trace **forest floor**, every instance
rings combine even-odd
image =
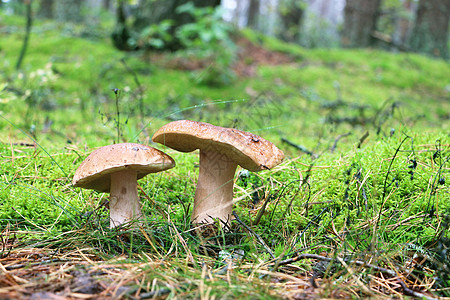
[[[17,71],[13,67],[22,44],[24,21],[19,17],[0,15],[0,37],[9,45],[0,49],[4,61],[0,92],[0,188],[0,299],[247,299],[400,298],[449,299],[450,279],[449,260],[450,192],[448,183],[450,172],[450,68],[448,63],[409,53],[389,53],[378,50],[306,49],[246,31],[235,41],[238,49],[233,69],[235,78],[225,85],[211,86],[196,82],[198,74],[208,67],[209,61],[156,53],[125,54],[115,50],[107,36],[98,37],[83,27],[40,21],[35,24],[23,70]],[[198,169],[197,153],[180,153],[151,142],[151,132],[175,119],[192,119],[253,132],[275,143],[287,155],[283,163],[269,171],[254,173],[238,169],[235,181],[235,220],[231,229],[199,233],[190,226],[190,213]],[[146,220],[137,227],[109,228],[107,195],[72,187],[73,172],[94,148],[119,141],[148,144],[169,153],[177,162],[176,168],[139,180],[139,194]],[[116,99],[111,89],[120,88],[120,97]]]
[[[35,248],[3,232],[3,237],[6,241],[0,264],[2,271],[0,278],[0,299],[141,299],[192,298],[209,299],[219,292],[222,294],[221,298],[229,298],[238,297],[244,299],[266,298],[313,299],[333,298],[338,299],[368,297],[383,299],[402,298],[406,296],[423,299],[437,299],[431,291],[436,280],[430,277],[434,271],[426,267],[426,257],[416,257],[404,262],[405,271],[398,270],[392,266],[384,268],[369,263],[356,260],[337,260],[345,266],[346,272],[350,273],[344,282],[336,284],[334,276],[330,278],[322,278],[334,259],[329,257],[327,253],[303,257],[315,267],[313,272],[294,265],[295,258],[288,263],[280,261],[266,262],[257,265],[241,263],[239,258],[224,259],[223,266],[214,268],[197,259],[191,262],[175,263],[166,257],[162,258],[152,257],[143,253],[131,260],[125,254],[108,260],[94,254],[94,249],[73,247],[67,248],[41,247]],[[363,283],[358,274],[363,269],[371,269],[370,284]],[[423,272],[423,276],[413,275],[415,269]],[[196,265],[205,264],[200,271]],[[160,276],[153,276],[154,272],[160,272]],[[443,296],[438,299],[449,299]],[[278,267],[273,266],[278,263]]]

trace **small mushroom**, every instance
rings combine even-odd
[[[76,171],[73,178],[73,186],[78,187],[96,190],[100,192],[110,192],[110,227],[113,228],[131,220],[138,219],[142,216],[137,191],[137,180],[142,178],[148,174],[163,171],[171,168],[175,166],[174,160],[169,156],[161,151],[151,147],[143,145],[131,143],[118,144],[105,146],[92,152],[82,163]]]
[[[228,225],[232,217],[233,193],[233,178],[238,164],[249,171],[256,172],[272,168],[279,164],[284,158],[284,153],[269,141],[253,134],[235,129],[216,126],[206,123],[187,120],[181,120],[166,124],[154,134],[152,140],[182,152],[191,152],[199,148],[200,152],[199,174],[195,196],[193,212],[191,218],[194,223],[211,223],[217,218]]]

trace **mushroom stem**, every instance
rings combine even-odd
[[[131,220],[138,219],[142,216],[137,191],[137,172],[132,170],[124,170],[111,174],[110,201],[110,228],[116,227]]]
[[[200,150],[200,159],[199,174],[195,196],[192,218],[193,223],[212,223],[214,219],[218,218],[225,223],[229,225],[232,218],[233,194],[233,182],[234,176],[237,166],[237,164],[224,155],[214,151],[210,151]]]

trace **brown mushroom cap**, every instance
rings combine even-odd
[[[175,166],[174,160],[169,156],[163,152],[154,148],[140,144],[128,143],[119,144],[104,146],[92,152],[83,162],[76,171],[73,178],[73,186],[96,190],[102,192],[110,192],[111,174],[118,171],[129,170],[136,170],[138,179],[142,178],[148,174],[163,171],[171,168]]]
[[[181,152],[190,152],[198,149],[206,151],[213,151],[226,156],[247,170],[255,172],[272,168],[279,164],[284,158],[284,153],[280,150],[272,143],[254,134],[235,129],[216,126],[206,123],[187,120],[182,120],[169,123],[160,128],[153,136],[152,140],[167,146]]]

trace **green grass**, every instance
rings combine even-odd
[[[215,88],[196,84],[192,72],[164,68],[150,62],[145,53],[129,54],[115,50],[107,37],[92,39],[80,38],[81,28],[40,21],[35,23],[22,71],[16,72],[13,67],[22,44],[24,20],[0,13],[2,46],[0,52],[3,63],[0,97],[0,226],[17,230],[22,247],[33,245],[70,251],[81,248],[100,259],[109,260],[121,255],[144,269],[140,274],[141,288],[156,278],[160,287],[168,287],[172,296],[193,298],[205,295],[220,297],[280,297],[286,294],[259,273],[262,265],[272,273],[270,252],[254,237],[257,233],[280,261],[300,253],[339,255],[378,261],[381,266],[403,268],[402,262],[423,248],[429,256],[439,255],[440,247],[448,247],[448,227],[445,220],[450,214],[449,180],[450,112],[449,88],[450,68],[448,63],[414,54],[388,53],[375,50],[305,49],[245,31],[246,38],[269,49],[287,53],[293,57],[292,63],[278,66],[259,66],[254,77],[240,78],[230,85]],[[236,178],[235,210],[241,220],[250,226],[253,234],[237,224],[234,232],[222,232],[219,236],[202,238],[191,231],[189,221],[197,174],[198,154],[177,152],[151,143],[151,136],[160,126],[174,119],[192,119],[253,132],[273,142],[286,153],[286,160],[273,170]],[[97,147],[113,143],[117,139],[116,132],[114,87],[120,89],[122,141],[141,142],[164,150],[176,160],[177,167],[166,172],[148,176],[138,182],[145,193],[140,193],[145,220],[143,230],[148,236],[130,230],[132,239],[108,228],[108,211],[103,205],[108,195],[72,187],[71,178],[82,160]],[[227,280],[214,273],[224,263],[216,254],[221,250],[231,252],[243,249],[245,255]],[[171,267],[155,269],[145,266],[146,255],[155,260],[164,258]],[[440,265],[434,262],[427,265],[433,272],[421,272],[418,277],[437,276]],[[284,138],[315,153],[310,156],[283,142]],[[329,275],[338,284],[346,281],[350,275],[333,277],[343,270]],[[296,267],[311,271],[313,264],[309,261],[298,263]],[[213,276],[206,280],[204,266],[208,267]],[[142,92],[138,90],[134,74],[142,84]],[[332,291],[324,288],[322,296],[334,295]],[[144,112],[139,111],[140,96],[144,104]]]

